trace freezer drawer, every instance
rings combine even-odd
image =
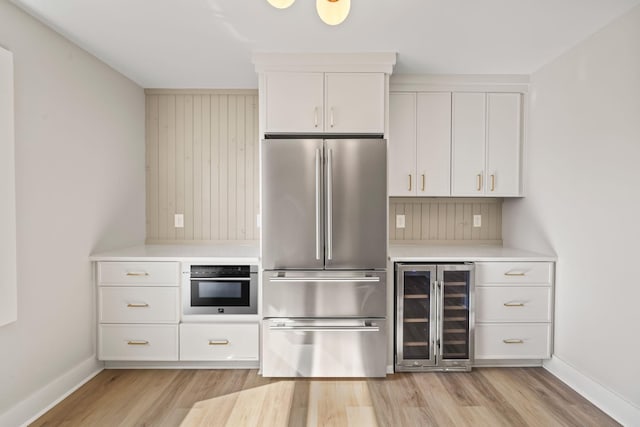
[[[326,317],[386,317],[386,273],[368,271],[354,272],[286,271],[265,271],[263,277],[263,317]]]
[[[386,377],[387,354],[386,345],[386,319],[364,319],[264,319],[263,324],[263,342],[262,375],[267,377]]]

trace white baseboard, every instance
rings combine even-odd
[[[26,426],[34,421],[96,375],[103,370],[103,363],[98,361],[94,355],[32,394],[2,414],[0,414],[0,426]]]
[[[618,422],[627,427],[640,427],[640,408],[631,403],[581,372],[566,362],[554,355],[550,360],[544,362],[543,367]]]

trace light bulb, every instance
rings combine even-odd
[[[296,1],[294,0],[267,0],[269,4],[270,4],[274,7],[280,9],[284,9],[289,7]]]
[[[329,25],[337,25],[343,22],[349,14],[350,8],[350,0],[316,0],[316,7],[318,14],[322,21]]]

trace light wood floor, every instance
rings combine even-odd
[[[614,426],[618,424],[542,368],[478,368],[469,373],[418,373],[389,375],[386,379],[320,379],[268,379],[260,377],[255,370],[105,370],[36,421],[32,426],[266,426],[356,426],[360,427],[415,426]]]

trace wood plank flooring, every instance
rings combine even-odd
[[[390,375],[385,379],[273,379],[260,377],[255,370],[105,370],[37,420],[31,426],[182,426],[265,426],[269,427],[334,426],[378,427],[419,426],[618,426],[616,422],[542,368],[478,368],[469,373],[411,373]]]

